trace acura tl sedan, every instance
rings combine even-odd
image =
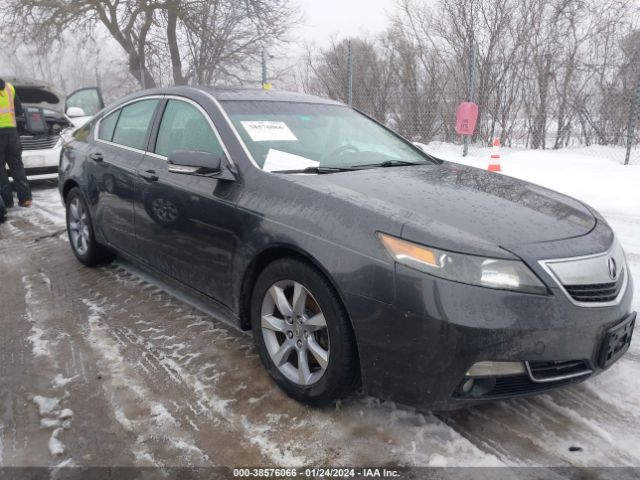
[[[623,249],[605,220],[594,210],[577,200],[513,178],[436,159],[381,124],[343,104],[311,96],[270,91],[179,87],[138,92],[100,112],[65,144],[59,168],[59,188],[66,208],[68,233],[73,253],[88,267],[111,260],[117,252],[202,303],[220,319],[252,333],[263,364],[275,382],[293,398],[315,405],[335,401],[361,385],[367,394],[424,409],[440,410],[463,407],[482,401],[529,395],[580,382],[612,366],[629,348],[636,316],[631,310],[633,285]]]

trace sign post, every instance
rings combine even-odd
[[[476,69],[477,47],[472,30],[469,31],[468,46],[469,50],[468,69],[468,94],[467,101],[472,102],[474,98],[476,85]],[[463,157],[466,157],[468,153],[468,149],[472,133],[468,135],[464,134]]]

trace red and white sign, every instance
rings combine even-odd
[[[461,135],[473,135],[478,117],[478,105],[472,102],[463,102],[457,107],[456,114],[456,124],[455,128],[457,133]]]

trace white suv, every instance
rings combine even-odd
[[[104,104],[100,90],[94,87],[79,89],[67,96],[51,84],[42,81],[17,77],[3,77],[6,81],[14,86],[18,97],[23,105],[24,115],[16,119],[23,150],[22,159],[29,180],[54,178],[58,177],[58,167],[64,135],[83,125],[94,115],[103,108]],[[33,125],[40,126],[34,129]]]

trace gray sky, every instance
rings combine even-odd
[[[383,30],[388,25],[387,14],[393,12],[395,4],[395,0],[297,0],[305,18],[303,23],[295,33],[301,43],[315,42],[321,46],[326,45],[331,36],[341,37],[363,33],[377,33]]]

